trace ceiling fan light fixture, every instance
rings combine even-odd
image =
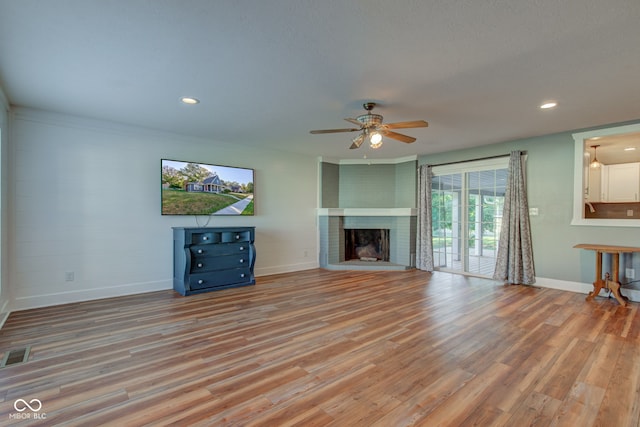
[[[364,133],[361,134],[357,136],[352,139],[352,145],[348,148],[352,149],[356,149],[359,148],[363,141],[364,141],[365,137]]]
[[[353,118],[347,117],[344,120],[358,127],[355,128],[310,130],[310,134],[325,134],[330,133],[353,132],[359,131],[360,135],[352,139],[351,149],[359,148],[366,139],[369,143],[371,148],[376,149],[380,148],[383,143],[383,136],[406,143],[413,143],[417,139],[389,129],[419,128],[428,126],[427,122],[423,120],[418,120],[390,123],[383,124],[383,117],[378,114],[374,114],[370,111],[377,105],[371,101],[362,105],[368,113]]]
[[[370,147],[374,149],[379,149],[382,145],[382,135],[378,132],[377,131],[370,134]]]

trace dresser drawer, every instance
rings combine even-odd
[[[192,264],[190,270],[191,273],[203,272],[236,268],[240,268],[250,265],[249,256],[240,254],[242,255],[235,255],[221,256],[209,258],[197,258],[192,260]]]
[[[195,232],[191,234],[190,244],[193,245],[226,243],[241,242],[250,242],[252,239],[252,235],[251,231],[244,231],[240,230],[236,231],[230,230],[232,231],[211,231]]]
[[[190,289],[194,290],[212,288],[241,283],[250,282],[252,276],[249,268],[242,268],[238,269],[222,270],[221,271],[205,273],[191,274],[189,278],[189,285]]]
[[[251,231],[226,231],[221,233],[221,243],[240,242],[247,242],[251,241]]]
[[[186,242],[191,245],[208,244],[216,244],[221,242],[221,233],[213,231],[207,231],[205,232],[191,233],[190,238],[190,242]]]
[[[249,252],[249,242],[243,242],[239,243],[229,243],[213,245],[194,245],[189,248],[192,255],[192,259],[215,256],[238,254],[243,254]]]

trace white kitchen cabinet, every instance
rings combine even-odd
[[[587,202],[600,202],[602,197],[602,167],[590,169],[587,166],[587,185],[585,191],[585,198]]]
[[[614,203],[635,202],[639,201],[640,185],[640,163],[627,163],[623,164],[606,165],[602,167],[602,200],[600,201]]]

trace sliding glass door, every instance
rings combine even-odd
[[[499,158],[489,161],[471,162],[439,167],[434,167],[432,182],[432,203],[434,266],[438,269],[489,277],[493,275],[498,244],[508,169],[508,159]]]

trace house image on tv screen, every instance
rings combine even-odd
[[[200,182],[189,182],[185,184],[185,191],[190,192],[197,192],[220,193],[223,191],[223,186],[219,177],[216,172],[213,175],[206,178]]]

